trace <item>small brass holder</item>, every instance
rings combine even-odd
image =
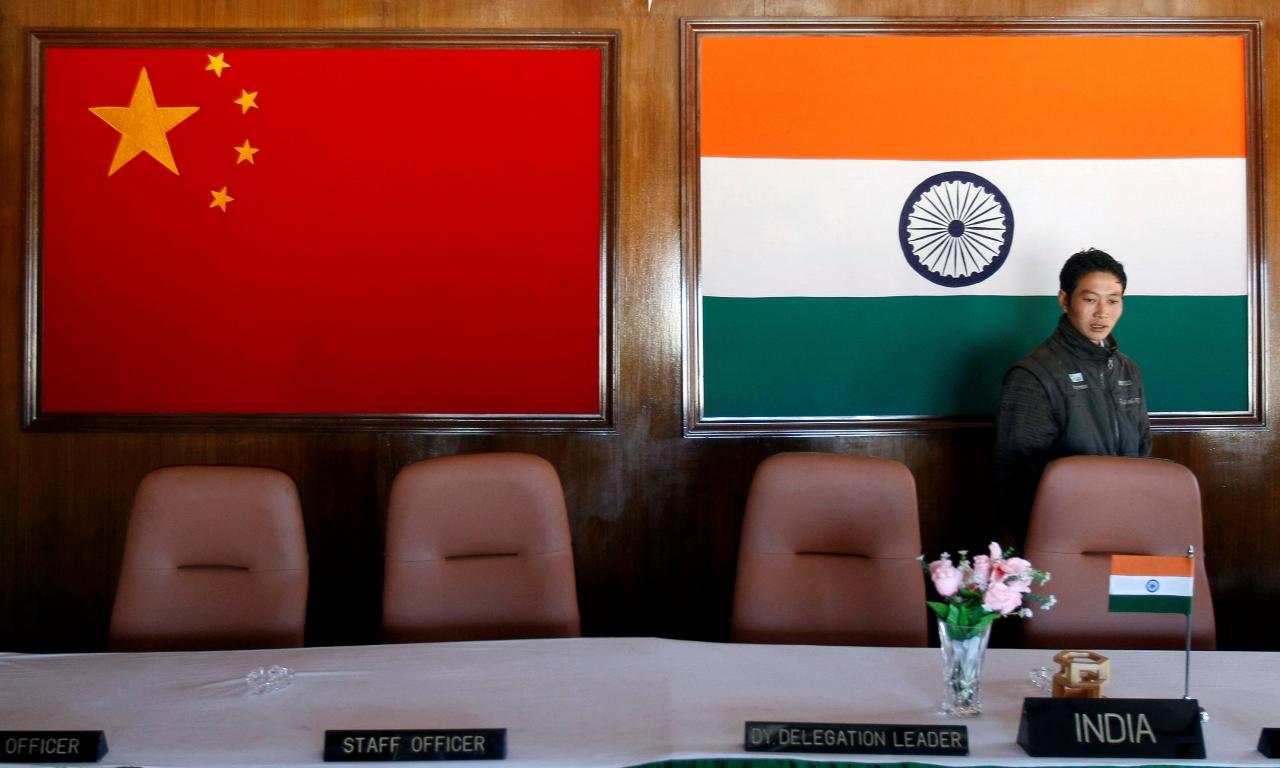
[[[1110,663],[1108,658],[1091,651],[1082,651],[1062,650],[1053,657],[1061,669],[1052,676],[1052,697],[1057,698],[1103,698],[1102,689],[1110,681]]]

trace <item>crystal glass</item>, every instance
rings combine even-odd
[[[982,713],[981,687],[982,666],[991,631],[990,623],[978,629],[970,626],[955,625],[939,620],[938,625],[943,662],[944,690],[942,705],[942,713],[954,717],[976,717]]]
[[[294,676],[293,670],[287,667],[273,665],[269,667],[259,667],[250,671],[245,677],[245,681],[251,694],[260,695],[284,689],[290,685]]]
[[[1048,666],[1041,666],[1029,670],[1028,675],[1030,684],[1036,688],[1046,693],[1052,693],[1053,687],[1053,676],[1055,673],[1055,669]]]

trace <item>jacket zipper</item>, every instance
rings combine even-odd
[[[1118,410],[1115,400],[1116,396],[1115,389],[1112,385],[1110,374],[1114,372],[1114,356],[1110,356],[1105,363],[1102,377],[1104,386],[1104,399],[1110,412],[1113,431],[1113,438],[1114,442],[1113,451],[1115,455],[1121,455],[1122,450],[1119,427]]]

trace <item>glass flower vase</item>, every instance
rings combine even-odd
[[[944,691],[942,706],[943,714],[955,717],[976,717],[982,713],[981,687],[983,662],[991,631],[990,622],[980,628],[951,624],[939,619],[938,626],[943,661]]]

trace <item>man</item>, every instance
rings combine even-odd
[[[1025,537],[1030,510],[1041,473],[1051,460],[1070,455],[1150,456],[1151,445],[1150,425],[1140,371],[1132,359],[1120,353],[1112,333],[1122,314],[1127,279],[1122,265],[1105,252],[1089,248],[1070,257],[1060,271],[1058,302],[1063,311],[1054,334],[1006,373],[996,425],[995,472],[1001,538],[1021,543]]]

